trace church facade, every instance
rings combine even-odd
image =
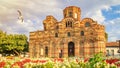
[[[39,30],[32,32],[30,32],[29,47],[30,57],[64,57],[69,57],[73,56],[82,57],[91,57],[95,54],[99,52],[103,52],[104,53],[106,52],[106,48],[105,29],[104,25],[101,25],[97,23],[97,22],[90,18],[85,18],[81,19],[81,11],[79,7],[73,6],[68,6],[70,7],[66,7],[63,11],[63,15],[64,17],[61,21],[57,21],[57,19],[50,15],[45,17],[47,18],[43,21],[44,30]]]

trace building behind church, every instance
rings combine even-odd
[[[97,22],[90,18],[85,18],[81,19],[81,9],[79,7],[73,6],[68,6],[70,7],[66,7],[63,11],[63,15],[64,17],[61,21],[57,21],[57,19],[50,15],[45,17],[47,18],[44,20],[43,21],[44,30],[37,30],[33,32],[30,32],[29,47],[30,57],[69,57],[73,56],[82,57],[91,57],[95,54],[99,52],[103,52],[105,55],[106,49],[105,29],[104,25],[101,25],[97,23]]]
[[[106,56],[110,57],[108,56],[113,57],[120,57],[120,53],[118,52],[120,47],[119,46],[119,42],[109,42],[107,43],[106,44]]]

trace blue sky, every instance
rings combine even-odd
[[[120,1],[118,0],[84,0],[0,0],[0,10],[1,8],[0,15],[0,29],[7,32],[7,33],[22,34],[26,34],[29,38],[29,32],[39,30],[43,30],[43,21],[47,15],[52,15],[59,21],[63,19],[63,9],[68,6],[77,6],[81,8],[81,17],[82,19],[87,17],[91,18],[95,21],[96,21],[100,24],[101,24],[105,25],[106,29],[106,33],[107,32],[109,37],[108,39],[109,43],[111,41],[115,41],[119,39],[120,39],[120,5]],[[22,24],[19,19],[18,21],[18,15],[19,17],[17,10],[20,10],[22,13],[24,20],[24,21]]]
[[[102,10],[102,14],[103,14],[106,20],[106,21],[118,18],[120,18],[120,5],[115,5],[117,6],[110,6],[112,7],[108,10]]]

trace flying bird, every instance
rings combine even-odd
[[[16,11],[20,14],[19,15],[18,19],[21,20],[22,23],[24,19],[23,18],[22,14],[20,10],[18,10]]]

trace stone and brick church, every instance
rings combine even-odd
[[[106,52],[106,48],[105,29],[104,25],[101,25],[97,23],[97,22],[90,18],[85,18],[81,19],[81,9],[79,7],[73,6],[68,6],[63,10],[63,14],[64,18],[60,21],[57,21],[57,19],[50,15],[45,17],[47,18],[44,20],[43,21],[44,30],[37,30],[33,32],[30,32],[29,47],[30,57],[64,57],[69,57],[73,56],[82,57],[91,57],[96,53],[100,52],[101,50],[104,54]]]

